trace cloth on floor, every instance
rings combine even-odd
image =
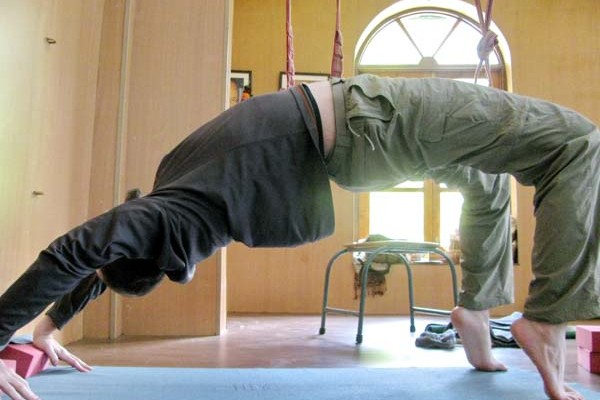
[[[567,325],[566,338],[567,339],[576,339],[576,326],[569,325],[568,327]]]
[[[434,323],[427,324],[424,331],[427,332],[440,333],[440,334],[450,329],[453,329],[453,326],[451,322],[449,323],[442,324]]]
[[[456,344],[456,335],[454,330],[449,329],[442,333],[427,332],[423,332],[415,341],[415,345],[418,347],[434,349],[453,349]]]
[[[522,313],[515,312],[507,316],[495,319],[490,319],[490,335],[493,347],[510,347],[519,348],[518,344],[514,339],[510,330],[512,323],[516,320],[521,317]],[[426,326],[425,332],[441,333],[451,329],[454,332],[457,340],[460,344],[460,336],[453,326],[451,322],[446,324],[437,324],[433,323]]]
[[[512,323],[521,317],[522,313],[518,312],[514,312],[507,316],[495,319],[490,319],[490,328],[493,347],[513,347],[518,348],[519,346],[512,335],[511,329]]]
[[[518,348],[520,347],[514,338],[511,332],[512,323],[521,317],[523,313],[517,312],[513,312],[512,314],[499,318],[490,319],[490,334],[493,347],[505,347]],[[457,331],[453,327],[452,322],[445,324],[440,324],[434,323],[428,324],[425,328],[425,332],[428,332],[440,334],[449,330],[453,330],[455,334],[458,343],[460,343],[460,337]],[[566,334],[566,339],[575,339],[575,331],[574,327],[568,327]]]

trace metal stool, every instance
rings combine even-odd
[[[407,273],[409,302],[410,308],[410,331],[415,333],[414,316],[415,312],[438,315],[449,315],[451,310],[446,310],[415,306],[414,297],[411,262],[407,259],[406,254],[429,254],[434,253],[439,255],[446,260],[451,274],[454,305],[458,304],[458,289],[455,265],[451,259],[441,248],[438,243],[428,242],[413,242],[396,240],[376,241],[348,244],[331,258],[326,268],[321,324],[319,334],[324,335],[327,312],[359,316],[356,340],[357,345],[362,343],[362,331],[367,289],[366,285],[370,268],[375,257],[381,254],[393,254],[398,256],[404,265]],[[361,274],[361,291],[359,311],[330,307],[328,305],[329,286],[331,270],[336,260],[345,253],[364,252],[367,256]]]

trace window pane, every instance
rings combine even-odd
[[[395,188],[406,189],[423,189],[424,187],[424,182],[422,181],[406,181],[402,183],[395,186]]]
[[[481,34],[473,27],[466,23],[462,22],[452,33],[442,48],[438,52],[435,57],[438,64],[443,65],[476,65],[480,62],[477,53],[477,46],[481,38]],[[495,53],[493,52],[489,56],[490,65],[497,65],[499,61]]]
[[[359,65],[419,65],[422,57],[434,57],[437,65],[477,65],[479,61],[477,54],[477,46],[481,37],[480,33],[475,27],[464,21],[459,23],[446,40],[440,49],[440,46],[458,19],[453,16],[437,13],[428,12],[402,16],[399,21],[406,28],[419,50],[417,50],[406,34],[397,22],[391,21],[378,32],[373,37],[368,43],[359,61]],[[493,51],[489,56],[490,65],[499,65],[499,59]]]
[[[458,234],[460,217],[463,200],[462,195],[458,192],[452,192],[440,192],[440,244],[447,249],[449,249],[452,235]]]
[[[380,234],[395,239],[402,239],[414,241],[422,241],[424,237],[424,196],[422,192],[409,192],[405,193],[383,192],[372,192],[370,196],[369,210],[370,216],[369,234]]]
[[[442,14],[426,13],[421,14],[413,15],[402,18],[401,20],[423,56],[426,57],[432,57],[450,31],[457,18],[447,16]]]
[[[485,74],[482,70],[481,73],[477,81],[477,85],[486,86],[490,86],[489,78],[485,77]],[[474,83],[474,78],[472,77],[470,78],[463,78],[455,79],[455,80],[464,82],[469,83]]]
[[[392,21],[374,36],[367,46],[363,53],[359,63],[362,65],[400,65],[404,64],[411,65],[418,65],[421,59],[421,57],[405,33],[396,22]]]

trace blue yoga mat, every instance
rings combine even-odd
[[[540,377],[532,371],[511,368],[508,372],[490,373],[461,368],[404,368],[390,369],[370,368],[224,369],[111,367],[95,367],[91,373],[80,373],[68,367],[55,367],[29,379],[31,387],[44,400],[120,400],[163,400],[167,399],[188,400],[251,400],[255,399],[296,400],[358,399],[363,400],[399,400],[494,399],[509,400],[548,399],[544,394]],[[589,399],[600,399],[600,393],[577,385],[572,385]]]

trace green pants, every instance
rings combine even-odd
[[[355,78],[333,83],[337,134],[335,147],[327,162],[328,173],[340,186],[356,191],[368,191],[391,187],[405,180],[429,177],[458,188],[464,197],[460,228],[463,277],[460,304],[470,309],[485,309],[513,302],[513,288],[510,231],[510,199],[508,173],[522,184],[535,186],[534,201],[536,224],[532,262],[534,276],[523,314],[531,319],[556,323],[600,316],[600,276],[598,272],[598,260],[600,164],[600,132],[595,125],[575,112],[548,102],[466,83],[440,79],[399,79],[361,75]]]

